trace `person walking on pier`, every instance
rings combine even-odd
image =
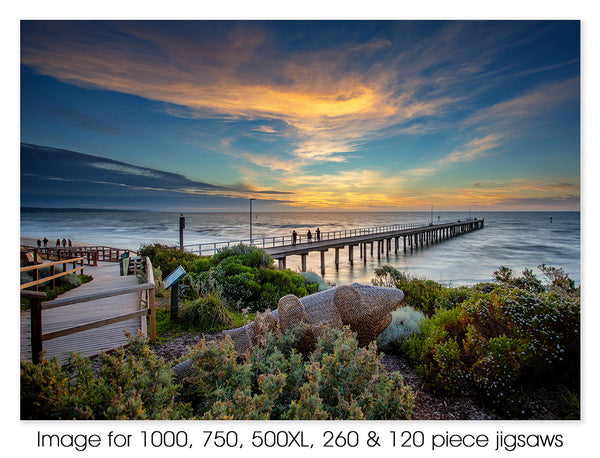
[[[62,246],[65,247],[66,247],[66,245],[67,243],[65,238],[63,238],[62,241]]]
[[[47,237],[44,237],[43,242],[44,249],[45,248],[47,248],[48,241]]]
[[[320,228],[317,228],[316,231],[316,240],[319,241],[320,241]]]
[[[72,247],[72,242],[69,238],[68,240],[68,246],[71,247]]]
[[[292,235],[292,245],[296,245],[297,241],[297,234],[295,230],[293,230]]]
[[[37,244],[38,248],[41,248],[42,242],[40,239],[37,239]]]
[[[307,233],[307,238],[309,243],[313,242],[312,241],[312,234],[310,230],[310,228]]]
[[[59,248],[60,246],[60,239],[57,238],[56,243],[56,248]]]

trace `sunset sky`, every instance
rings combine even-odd
[[[256,198],[255,210],[429,210],[547,210],[580,210],[580,24],[576,21],[21,21],[21,143],[71,151],[57,158],[51,149],[21,148],[21,206],[136,208],[179,211],[246,210],[249,198]]]

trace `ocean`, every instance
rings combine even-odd
[[[367,262],[363,263],[355,249],[355,261],[353,267],[349,264],[347,249],[341,250],[339,271],[335,269],[333,249],[326,254],[326,268],[324,279],[333,284],[347,284],[353,282],[370,282],[376,268],[388,264],[414,277],[431,279],[450,286],[470,285],[483,281],[489,281],[500,266],[510,267],[517,273],[528,267],[541,277],[536,267],[542,264],[562,267],[577,284],[580,280],[580,212],[437,212],[431,212],[252,212],[252,234],[255,241],[263,238],[289,236],[293,230],[304,236],[309,228],[314,233],[317,228],[323,232],[411,223],[449,222],[471,218],[485,218],[485,228],[411,251],[400,249],[396,255],[393,249],[389,256],[382,255],[381,259],[367,255]],[[143,244],[159,243],[179,246],[179,213],[132,211],[21,211],[20,236],[50,239],[51,243],[64,237],[76,241],[136,250]],[[250,229],[249,213],[223,213],[185,213],[184,245],[190,249],[201,243],[248,240]],[[307,269],[320,274],[320,255],[317,251],[307,256]],[[287,258],[287,267],[300,272],[300,256],[292,256]]]

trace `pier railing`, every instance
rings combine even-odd
[[[259,248],[268,248],[281,247],[293,245],[292,235],[270,237],[255,239],[257,238],[230,241],[184,245],[186,251],[203,256],[211,256],[215,254],[220,250],[241,244],[252,246]],[[416,223],[397,224],[382,226],[331,231],[321,232],[319,239],[315,232],[311,230],[312,235],[311,242],[342,239],[352,237],[399,231],[424,227],[433,226],[433,222],[420,222]],[[295,245],[310,243],[306,233],[302,234],[298,233]],[[444,224],[444,222],[437,221],[436,224]]]

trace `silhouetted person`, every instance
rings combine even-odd
[[[44,236],[43,242],[44,248],[46,248],[48,243],[48,239],[45,237]]]
[[[310,230],[308,230],[307,235],[308,242],[311,243],[312,241],[312,234]]]
[[[56,248],[59,248],[60,246],[60,239],[57,238],[56,243]]]
[[[317,228],[316,233],[316,240],[319,241],[320,239],[320,228]]]
[[[292,235],[292,244],[295,245],[296,245],[297,241],[297,234],[295,230],[293,230]]]
[[[68,240],[68,246],[71,247],[72,247],[72,242],[69,238]]]
[[[37,243],[38,248],[41,248],[42,241],[39,239],[38,238]]]
[[[62,246],[65,247],[66,247],[66,245],[67,243],[65,238],[63,238],[62,241]]]

